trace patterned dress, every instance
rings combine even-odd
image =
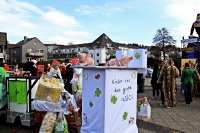
[[[165,98],[165,105],[170,107],[171,106],[176,106],[177,102],[176,95],[177,89],[176,78],[179,74],[179,72],[177,68],[175,66],[171,65],[164,65],[162,68],[158,81],[160,82],[163,81],[163,85]]]

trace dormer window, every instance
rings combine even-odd
[[[38,51],[37,49],[38,53],[43,53],[43,49],[38,49]]]
[[[110,43],[106,43],[107,47],[111,47],[111,44]]]

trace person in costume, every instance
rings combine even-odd
[[[46,72],[47,74],[50,70],[51,69],[51,65],[49,64],[47,64]]]
[[[17,77],[20,73],[20,72],[18,68],[18,64],[16,64],[14,72],[14,73]]]
[[[9,65],[8,64],[4,64],[4,69],[7,71],[9,71]]]
[[[157,80],[158,80],[157,73],[159,66],[158,68],[158,64],[154,64],[154,66],[151,80],[151,85],[153,89],[153,95],[152,99],[159,99],[159,90]],[[156,91],[156,95],[155,97],[155,93]]]
[[[59,67],[61,72],[62,78],[64,79],[66,68],[65,63],[61,63],[63,64]]]
[[[200,13],[198,13],[197,16],[196,20],[192,25],[190,33],[190,37],[193,37],[193,32],[195,28],[196,32],[200,38]]]
[[[157,83],[161,83],[161,81],[163,81],[163,85],[165,96],[165,104],[167,108],[170,108],[171,106],[175,106],[177,105],[176,94],[176,77],[178,77],[179,73],[178,69],[174,66],[173,60],[170,58],[169,58],[166,65],[163,66],[159,77]]]
[[[23,71],[30,71],[32,77],[33,76],[37,76],[37,61],[36,60],[32,60],[30,61],[25,63],[23,69]]]
[[[196,83],[200,80],[200,76],[196,68],[196,67],[195,63],[191,63],[191,65],[189,62],[189,67],[190,67],[194,70],[195,74],[193,80],[194,84],[194,88],[191,95],[192,95],[192,103],[194,100],[195,95],[197,92],[197,88]]]
[[[189,67],[189,63],[185,63],[185,67],[182,72],[182,74],[181,81],[183,86],[185,97],[185,104],[183,105],[188,106],[190,106],[191,100],[192,102],[192,97],[191,93],[193,92],[194,86],[194,81],[193,79],[195,75],[195,73],[194,69]]]
[[[62,79],[61,72],[59,68],[61,64],[59,64],[61,63],[56,60],[53,60],[52,65],[51,63],[51,68],[49,74],[49,75],[59,79]]]
[[[165,104],[164,91],[162,85],[162,83],[157,83],[157,86],[161,93],[161,102],[160,106],[164,106]],[[160,64],[158,69],[157,72],[157,80],[159,78],[162,68],[162,66],[164,65]],[[161,80],[161,82],[162,82],[162,81]]]
[[[73,77],[71,81],[73,91],[72,89],[72,91],[77,92],[75,91],[82,90],[82,69],[80,68],[74,68],[73,71]]]
[[[71,95],[72,93],[72,86],[71,81],[73,77],[73,68],[71,68],[72,64],[70,62],[69,64],[69,59],[65,59],[66,69],[65,76],[64,76],[66,81],[65,82],[65,88]]]

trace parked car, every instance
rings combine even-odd
[[[153,69],[149,68],[147,68],[147,72],[146,76],[147,78],[151,78],[152,77]]]

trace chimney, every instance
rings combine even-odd
[[[24,42],[26,42],[27,38],[28,37],[24,36]]]

